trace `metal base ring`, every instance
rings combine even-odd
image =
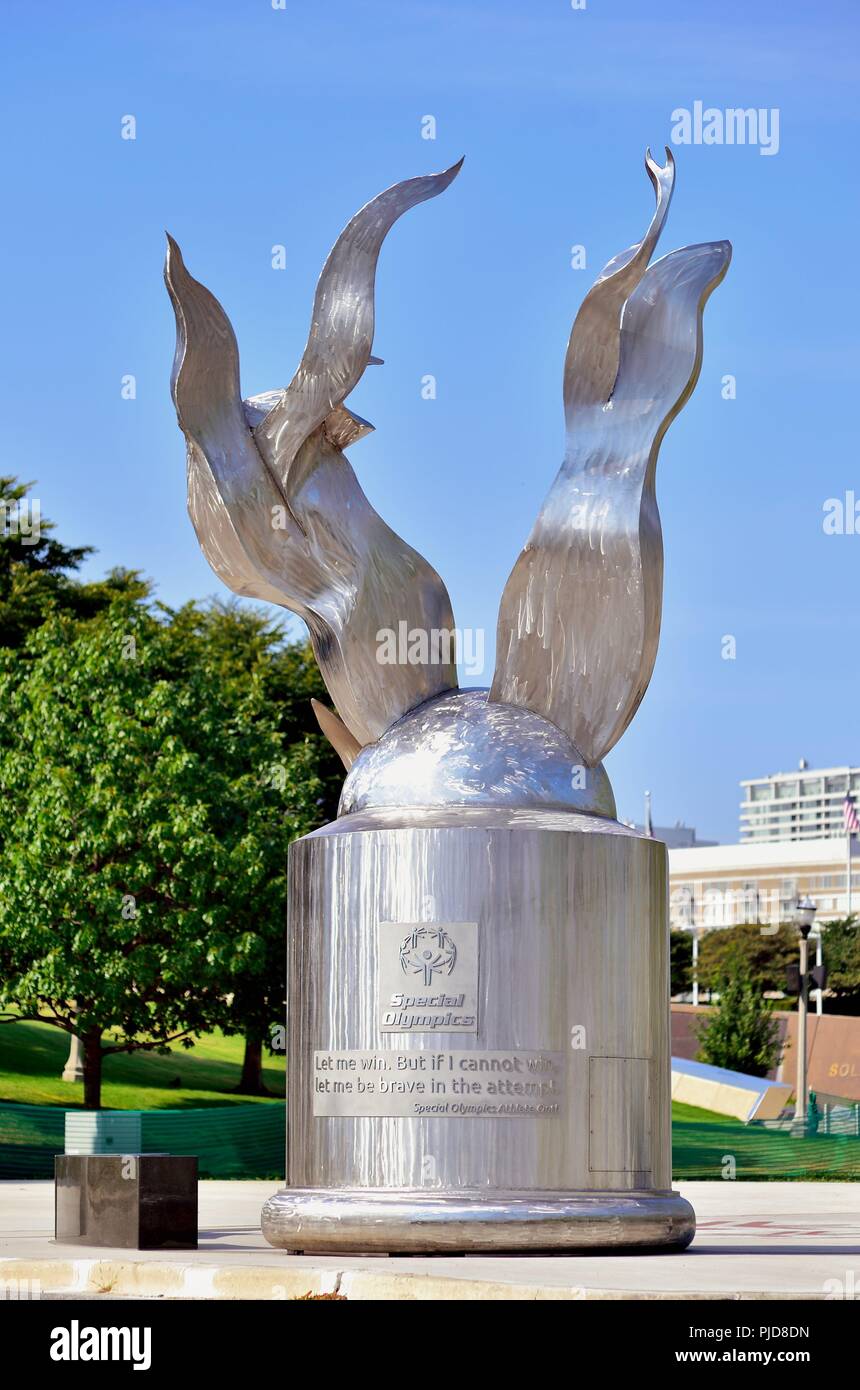
[[[630,1249],[684,1250],[695,1235],[695,1215],[690,1203],[673,1191],[599,1192],[534,1192],[432,1194],[414,1191],[284,1188],[264,1203],[261,1229],[270,1245],[296,1252],[362,1252],[413,1253],[544,1250],[587,1251]]]

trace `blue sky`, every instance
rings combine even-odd
[[[805,6],[591,0],[578,12],[565,0],[348,0],[185,0],[45,6],[4,2],[4,312],[0,412],[1,470],[39,480],[36,492],[66,543],[96,545],[92,576],[117,563],[144,569],[168,603],[219,592],[184,512],[184,450],[167,389],[175,327],[161,278],[164,228],[178,237],[190,268],[223,301],[238,334],[246,395],[287,384],[303,347],[315,280],[333,239],[356,208],[391,182],[467,159],[461,175],[442,197],[409,213],[389,235],[379,267],[375,350],[387,364],[368,373],[349,403],[377,426],[350,454],[364,488],[387,521],[437,566],[452,593],[458,626],[487,630],[489,681],[499,593],[562,458],[561,369],[572,317],[602,263],[643,234],[654,200],[641,163],[646,144],[661,152],[679,106],[779,108],[779,152],[727,144],[678,146],[676,195],[660,250],[728,236],[734,263],[706,310],[704,364],[697,391],[664,440],[657,477],[666,553],[663,636],[653,681],[636,720],[607,761],[622,814],[640,818],[644,788],[651,789],[658,824],[682,818],[710,837],[736,839],[738,779],[796,765],[858,762],[860,534],[824,534],[824,501],[860,490],[856,427],[858,391],[857,283],[849,258],[857,237],[858,8],[848,0]],[[571,245],[586,246],[587,269],[570,268]],[[137,139],[120,139],[121,118],[135,115]],[[123,375],[136,376],[136,400],[121,399]],[[437,377],[437,399],[421,399],[424,375]],[[286,269],[271,268],[272,245],[286,246]],[[436,117],[436,140],[421,139],[423,116]],[[737,399],[722,399],[724,375],[736,376]],[[736,638],[736,659],[722,659],[725,634]]]

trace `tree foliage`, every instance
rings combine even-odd
[[[93,552],[91,547],[66,547],[53,536],[54,523],[39,514],[39,501],[29,496],[32,484],[20,482],[12,476],[0,476],[0,647],[21,649],[34,629],[52,613],[64,613],[81,618],[93,616],[122,594],[144,598],[150,587],[135,570],[114,569],[102,581],[83,583],[76,576],[81,565]]]
[[[704,933],[700,942],[698,973],[700,984],[711,990],[720,990],[740,970],[760,992],[786,990],[786,966],[798,960],[798,941],[796,929],[786,923],[776,930],[753,923],[715,929]]]
[[[232,599],[214,602],[204,610],[189,608],[186,612],[225,682],[238,692],[251,680],[258,682],[264,711],[274,720],[289,757],[289,763],[272,762],[266,773],[276,787],[314,785],[314,805],[306,807],[301,826],[289,838],[335,818],[344,773],[340,759],[318,730],[310,698],[329,699],[309,642],[286,642],[283,625],[260,610],[249,608]],[[285,905],[281,899],[261,926],[257,952],[242,971],[232,967],[229,1003],[221,1010],[218,1022],[224,1031],[245,1033],[246,1050],[240,1089],[252,1092],[262,1091],[262,1050],[271,1040],[273,1023],[282,1023],[285,1011]],[[286,873],[286,858],[280,868]]]
[[[717,1008],[697,1027],[698,1046],[697,1059],[715,1066],[762,1077],[777,1064],[781,1050],[778,1025],[757,984],[742,965],[738,966],[729,978],[723,982]]]
[[[822,955],[828,974],[824,1006],[826,1011],[853,1015],[860,1014],[860,923],[855,916],[828,923],[822,931]]]
[[[155,608],[126,590],[88,619],[54,611],[28,636],[24,649],[0,651],[0,708],[4,725],[16,735],[0,742],[0,1004],[15,1015],[38,1017],[80,1035],[85,1049],[85,1104],[97,1107],[103,1054],[163,1045],[216,1024],[260,1037],[283,1016],[286,848],[291,839],[320,823],[333,794],[331,756],[319,735],[298,734],[300,721],[274,704],[270,693],[296,674],[313,685],[307,650],[288,647],[259,615],[245,611]]]
[[[692,957],[693,945],[691,933],[681,930],[670,930],[670,992],[673,997],[686,992],[691,987],[692,977]]]

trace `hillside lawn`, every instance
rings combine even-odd
[[[258,1097],[237,1094],[245,1039],[215,1032],[196,1038],[191,1050],[174,1043],[168,1055],[144,1051],[106,1056],[103,1067],[102,1106],[106,1109],[169,1109],[259,1103],[285,1098],[285,1070],[283,1058],[264,1054],[263,1082],[272,1096]],[[65,1083],[60,1078],[69,1051],[70,1036],[59,1028],[35,1022],[0,1023],[0,1101],[44,1106],[83,1107],[83,1083]]]

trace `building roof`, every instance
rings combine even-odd
[[[856,772],[860,770],[856,765],[846,764],[840,766],[824,768],[797,768],[791,771],[763,774],[757,777],[748,779],[742,779],[738,785],[744,787],[782,778],[793,780]]]
[[[797,868],[845,862],[845,837],[831,837],[813,840],[751,841],[737,844],[668,849],[670,873],[677,874],[709,873],[721,870],[751,871],[757,869],[791,865]]]

